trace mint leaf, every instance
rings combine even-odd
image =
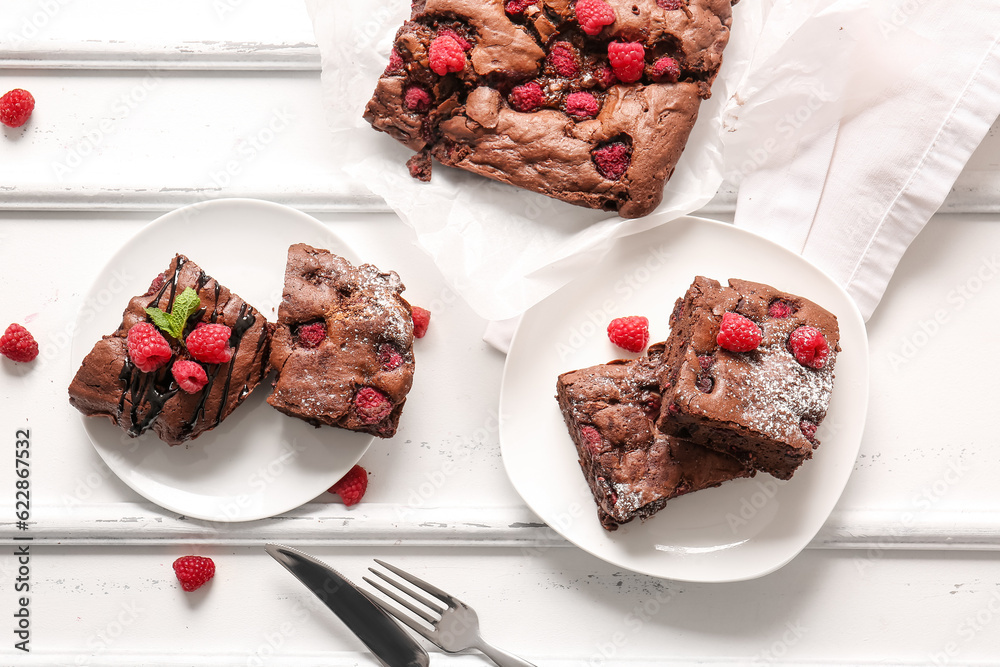
[[[178,339],[183,333],[187,320],[200,306],[200,299],[195,290],[189,287],[184,290],[175,299],[171,314],[171,318],[179,334]]]
[[[158,308],[151,307],[146,309],[147,313],[158,328],[177,340],[181,340],[187,320],[200,306],[200,299],[195,290],[189,287],[176,296],[170,315]]]
[[[150,317],[156,326],[168,334],[172,335],[172,323],[169,315],[158,308],[150,307],[146,308],[146,312]]]

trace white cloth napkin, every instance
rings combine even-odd
[[[866,319],[873,313],[905,249],[942,203],[968,159],[1000,113],[1000,17],[996,0],[843,0],[832,2],[776,1],[767,11],[756,53],[727,108],[726,178],[740,184],[735,224],[773,239],[817,264],[848,291]]]

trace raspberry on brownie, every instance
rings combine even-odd
[[[654,424],[660,409],[659,381],[665,371],[663,364],[664,343],[652,345],[645,357],[632,361],[621,360],[559,375],[557,386],[557,399],[578,452],[580,465],[594,497],[602,526],[611,531],[637,517],[646,518],[661,510],[669,499],[694,491],[716,486],[730,479],[753,476],[754,472],[732,457],[684,440],[659,433]]]
[[[384,131],[418,153],[408,163],[412,175],[425,181],[431,177],[431,155],[440,162],[585,207],[617,212],[624,217],[640,217],[652,211],[662,199],[664,182],[671,176],[697,116],[701,99],[708,98],[728,38],[732,17],[731,0],[486,0],[413,0],[411,17],[396,34],[390,65],[382,75],[363,116],[378,130]]]
[[[726,288],[713,280],[699,276],[676,304],[670,319],[671,332],[666,344],[665,363],[672,370],[665,378],[659,429],[668,434],[686,438],[737,457],[753,467],[782,479],[789,479],[819,444],[814,433],[826,414],[832,390],[836,357],[839,347],[839,329],[836,317],[811,301],[759,283],[733,279]]]
[[[387,438],[394,435],[412,380],[414,364],[412,348],[414,328],[410,305],[400,296],[404,286],[395,272],[383,272],[368,263],[357,267],[331,252],[298,243],[289,247],[283,296],[269,358],[277,373],[274,389],[267,402],[280,411],[318,426],[325,424]]]
[[[83,361],[69,388],[70,403],[85,415],[107,417],[134,438],[150,428],[169,445],[180,444],[214,428],[240,405],[266,375],[272,325],[255,309],[203,271],[199,266],[182,255],[176,255],[165,272],[156,277],[145,294],[132,298],[116,331],[97,342]],[[189,288],[198,295],[196,309],[180,325],[179,334],[187,338],[201,325],[230,329],[223,355],[215,359],[218,363],[198,363],[181,340],[159,330],[151,323],[147,308],[157,308],[166,313],[172,312],[175,300]],[[192,365],[201,365],[203,373],[196,372]]]

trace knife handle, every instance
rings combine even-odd
[[[515,655],[491,645],[483,640],[481,640],[477,648],[500,667],[536,667],[535,665]]]

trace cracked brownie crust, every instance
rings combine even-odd
[[[268,371],[267,361],[272,327],[259,312],[182,255],[176,255],[165,272],[155,279],[146,294],[131,299],[118,329],[98,342],[84,359],[69,388],[70,403],[86,416],[105,416],[134,438],[150,428],[167,444],[176,445],[194,438],[218,425],[251,393]],[[173,363],[190,357],[181,343],[168,337],[173,352],[171,361],[157,371],[147,373],[139,371],[129,358],[126,337],[133,325],[149,321],[145,308],[157,307],[166,312],[171,310],[174,298],[187,288],[195,289],[200,299],[200,308],[188,319],[185,335],[201,322],[223,324],[233,329],[228,343],[234,352],[230,360],[221,364],[206,364],[208,384],[193,395],[181,391],[171,373]]]
[[[697,490],[717,486],[730,479],[752,476],[753,472],[734,458],[679,438],[661,434],[654,425],[660,406],[659,382],[665,370],[661,359],[664,347],[661,343],[650,347],[647,356],[634,361],[622,360],[562,374],[557,380],[557,399],[579,456],[579,462],[597,505],[599,518],[603,527],[611,531],[636,518],[646,518],[661,510],[669,499]]]
[[[671,176],[696,119],[700,100],[708,97],[729,35],[731,0],[605,0],[615,17],[595,33],[584,30],[575,11],[581,0],[419,0],[413,3],[411,19],[397,32],[391,61],[366,108],[365,117],[376,129],[386,132],[418,153],[408,162],[412,176],[430,179],[431,159],[579,205],[617,212],[624,217],[640,217],[652,211],[660,202],[664,183]],[[639,49],[641,61],[634,76],[613,61],[608,51],[624,44]],[[434,52],[443,43],[449,48],[447,59]]]
[[[394,435],[414,374],[412,309],[400,295],[404,287],[396,272],[383,272],[368,263],[357,267],[333,253],[298,243],[289,248],[283,296],[269,358],[278,375],[268,403],[280,411],[318,426],[325,424],[387,438]]]

